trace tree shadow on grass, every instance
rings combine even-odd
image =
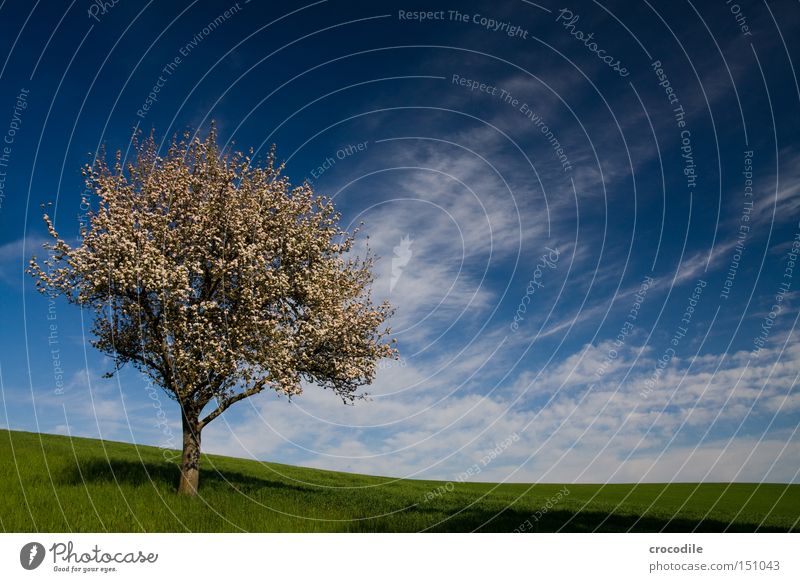
[[[431,530],[438,532],[513,532],[518,531],[527,533],[558,532],[671,532],[676,533],[703,532],[786,532],[787,528],[772,526],[761,526],[755,523],[733,523],[710,519],[696,520],[678,517],[671,519],[631,515],[609,514],[597,511],[582,511],[576,512],[561,510],[553,510],[546,513],[536,520],[530,512],[520,511],[509,508],[501,512],[481,510],[472,508],[461,512],[443,521]]]
[[[179,469],[177,465],[165,462],[132,461],[124,459],[109,458],[84,460],[77,464],[71,465],[60,481],[66,485],[76,485],[104,483],[116,483],[138,487],[150,485],[156,488],[177,488],[179,477]],[[220,471],[203,465],[200,475],[200,489],[232,489],[242,493],[252,493],[265,489],[291,490],[307,493],[315,491],[309,488],[279,481],[270,480],[229,470]]]

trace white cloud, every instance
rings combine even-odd
[[[476,479],[489,481],[550,482],[658,481],[685,480],[797,481],[800,446],[787,426],[796,425],[800,404],[795,385],[800,349],[794,345],[766,349],[758,360],[747,363],[748,354],[742,351],[727,357],[708,355],[689,360],[676,358],[646,399],[640,393],[660,354],[641,346],[629,346],[598,376],[611,344],[592,345],[535,375],[527,371],[508,389],[490,394],[449,390],[448,382],[458,383],[457,375],[439,378],[423,390],[405,391],[393,384],[426,375],[421,367],[404,378],[382,377],[379,384],[394,395],[343,408],[332,395],[310,389],[292,406],[285,406],[269,398],[253,402],[254,409],[241,421],[208,429],[207,448],[219,452],[294,462],[318,467],[392,476],[453,479],[476,462],[482,469]],[[480,464],[485,453],[514,434],[520,437],[487,465]]]
[[[42,244],[51,241],[39,236],[30,236],[26,238],[22,238],[0,245],[0,281],[18,287],[23,276],[23,272],[26,267],[31,256],[35,255],[39,258],[43,257],[46,253],[42,248]]]

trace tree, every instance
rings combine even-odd
[[[118,151],[112,168],[101,155],[96,163],[83,168],[92,209],[75,248],[60,238],[49,215],[43,217],[54,242],[43,245],[50,253],[40,265],[33,256],[28,270],[40,292],[56,293],[95,312],[92,344],[115,362],[109,378],[127,363],[137,367],[181,406],[183,446],[178,492],[193,495],[198,491],[201,430],[233,404],[268,389],[290,397],[301,394],[303,381],[333,390],[346,404],[363,397],[358,388],[373,381],[377,361],[398,354],[385,322],[393,311],[389,303],[374,304],[370,296],[373,256],[353,257],[351,252],[358,229],[348,232],[339,226],[340,218],[330,199],[315,195],[308,183],[293,188],[276,163],[274,146],[262,166],[240,152],[220,151],[214,126],[206,138],[174,138],[164,158],[160,156],[153,135],[141,141],[134,136],[135,159],[124,164]]]

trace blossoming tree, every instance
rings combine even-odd
[[[385,322],[393,310],[388,303],[374,304],[370,296],[373,256],[353,257],[350,253],[357,231],[344,231],[330,199],[315,195],[308,183],[293,188],[275,163],[274,148],[261,166],[244,154],[220,151],[213,126],[206,138],[176,138],[162,158],[152,136],[136,144],[135,160],[124,164],[118,152],[113,166],[101,159],[83,170],[94,209],[74,248],[60,238],[49,215],[43,216],[54,242],[45,245],[49,257],[39,263],[34,256],[28,267],[40,291],[62,294],[71,302],[94,310],[93,345],[115,361],[110,375],[130,363],[165,390],[180,406],[183,430],[183,448],[178,492],[193,495],[198,491],[201,431],[234,403],[269,389],[290,397],[301,394],[303,382],[330,389],[347,403],[363,396],[358,389],[373,380],[378,360],[398,356]]]

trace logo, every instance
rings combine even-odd
[[[401,240],[399,244],[393,248],[394,254],[391,263],[390,293],[393,291],[403,272],[404,268],[410,260],[413,254],[411,247],[413,240],[406,234]]]
[[[33,570],[40,566],[45,557],[45,549],[43,545],[37,542],[30,542],[23,546],[20,552],[20,562],[23,568],[27,570]]]

